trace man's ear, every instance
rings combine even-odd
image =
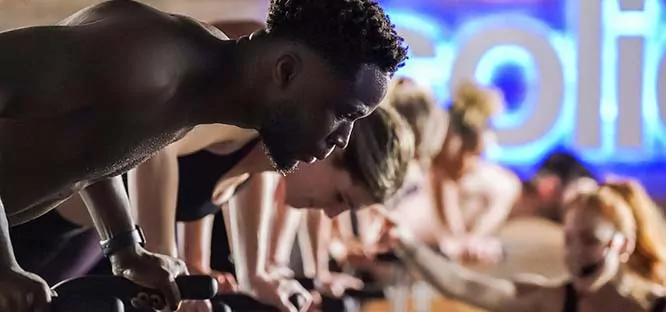
[[[302,67],[301,57],[300,59],[295,53],[290,52],[282,54],[278,57],[275,64],[274,77],[273,77],[276,84],[280,89],[286,88],[293,82],[300,71]]]

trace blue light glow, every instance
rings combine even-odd
[[[479,83],[486,85],[492,84],[493,77],[497,68],[507,63],[517,65],[524,69],[527,76],[525,80],[529,83],[535,81],[538,77],[532,55],[522,47],[515,45],[501,45],[493,48],[486,52],[479,62],[476,69],[475,76]],[[533,110],[529,105],[521,105],[521,108],[517,111],[505,113],[494,120],[494,126],[500,128],[519,127]],[[524,102],[528,103],[535,95],[535,88],[528,86],[527,89],[528,92],[525,98]]]
[[[656,87],[659,66],[666,44],[666,34],[662,31],[666,26],[661,17],[665,6],[658,0],[646,0],[643,11],[621,12],[617,1],[603,0],[602,5],[602,15],[601,96],[599,104],[599,115],[590,118],[601,118],[601,136],[600,149],[585,150],[583,156],[592,163],[618,162],[657,161],[663,160],[663,153],[658,150],[659,143],[666,144],[663,122],[660,118]],[[571,145],[571,139],[576,131],[577,71],[578,61],[575,29],[560,33],[526,10],[522,13],[495,13],[477,16],[449,30],[436,16],[427,16],[427,11],[418,15],[413,12],[388,10],[392,20],[399,28],[415,31],[433,41],[434,57],[424,58],[412,57],[399,73],[426,82],[434,88],[439,99],[448,100],[451,71],[462,42],[481,33],[494,21],[510,21],[512,25],[517,24],[524,30],[546,38],[558,56],[564,75],[563,103],[557,119],[550,130],[539,139],[519,146],[499,145],[488,150],[488,156],[506,164],[521,165],[531,165],[557,145]],[[641,151],[623,151],[616,146],[618,110],[618,97],[615,88],[618,79],[617,66],[618,62],[617,41],[618,36],[642,36],[646,42],[644,59],[641,113],[643,118],[642,125],[644,134]],[[483,84],[491,84],[496,69],[508,63],[521,67],[526,75],[525,83],[528,90],[520,109],[500,115],[494,122],[496,129],[519,129],[534,111],[533,104],[539,88],[549,88],[540,84],[538,68],[531,53],[517,44],[494,46],[485,53],[476,66],[475,77]],[[565,14],[577,14],[578,0],[568,0],[565,7],[569,8]],[[576,20],[573,16],[567,15],[567,20]]]

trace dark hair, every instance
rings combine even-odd
[[[580,178],[589,178],[594,179],[593,173],[588,169],[584,163],[575,156],[575,154],[568,152],[553,152],[546,157],[535,174],[533,180],[537,180],[539,177],[546,176],[556,176],[560,181],[562,186],[565,186],[574,181]]]
[[[353,179],[359,182],[368,189],[376,203],[384,203],[402,187],[407,172],[408,166],[414,155],[414,137],[410,127],[393,108],[381,106],[367,117],[357,121],[351,136],[349,144],[345,150],[342,159],[342,167],[350,172]]]
[[[403,43],[403,38],[399,36],[387,16],[377,2],[369,0],[271,0],[267,21],[267,32],[271,35],[297,41],[310,47],[343,72],[348,73],[358,68],[362,64],[374,64],[384,73],[392,74],[401,66],[406,58],[407,50]]]

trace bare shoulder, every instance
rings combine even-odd
[[[517,175],[512,171],[498,164],[487,161],[482,161],[479,165],[476,173],[479,179],[485,185],[494,189],[501,190],[505,192],[510,191],[519,191],[521,187],[521,182]]]
[[[172,14],[171,16],[180,22],[183,26],[188,27],[195,31],[199,31],[203,34],[209,35],[215,38],[222,40],[229,40],[229,38],[223,31],[216,27],[192,17],[182,15]]]
[[[210,149],[214,152],[220,154],[228,154],[240,148],[245,144],[259,135],[255,130],[240,128],[232,125],[218,124],[206,124],[197,126],[181,139],[173,144],[179,156],[183,156],[189,154],[194,153],[203,149]]]
[[[123,21],[128,22],[132,21],[137,22],[153,22],[160,19],[167,21],[170,17],[168,14],[146,4],[131,0],[109,0],[85,8],[75,13],[58,23],[58,25],[69,26],[76,26],[87,25],[110,20]]]

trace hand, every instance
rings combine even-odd
[[[314,312],[315,308],[311,294],[306,290],[296,281],[292,279],[286,279],[278,274],[270,273],[256,275],[252,280],[252,286],[254,298],[266,304],[273,306],[282,312]],[[295,295],[299,297],[300,308],[295,307],[290,301],[290,297]]]
[[[219,272],[214,270],[210,270],[208,274],[215,278],[218,284],[218,294],[233,293],[238,291],[238,285],[233,274],[226,272]]]
[[[365,284],[361,280],[350,275],[342,273],[329,272],[329,273],[321,275],[318,279],[319,284],[317,290],[324,294],[330,295],[336,298],[342,297],[347,289],[361,290]]]
[[[188,265],[189,271],[191,274],[204,275],[208,275],[214,277],[218,284],[218,294],[231,293],[237,292],[238,288],[238,285],[236,280],[232,273],[215,271],[209,268],[204,268],[203,266],[190,263]]]
[[[374,244],[372,252],[375,254],[388,252],[401,245],[407,243],[413,243],[414,241],[413,235],[406,229],[400,227],[396,217],[391,214],[383,208],[376,208],[375,211],[379,218],[374,221],[380,224],[379,226],[375,226],[377,233],[375,234],[376,240]]]
[[[289,268],[284,266],[272,265],[267,265],[267,272],[271,272],[271,275],[279,276],[286,279],[294,279],[295,277],[295,273]]]
[[[211,302],[208,300],[187,300],[183,301],[178,310],[178,312],[212,312],[213,310]]]
[[[346,265],[357,268],[361,268],[371,266],[374,262],[374,254],[373,250],[366,250],[366,247],[360,242],[356,240],[349,240],[344,242],[335,242],[336,246],[331,249],[336,249],[332,254],[333,258],[342,266]]]
[[[462,260],[464,251],[466,250],[466,244],[464,238],[447,236],[439,240],[439,246],[440,252],[450,259],[457,261]]]
[[[493,237],[475,237],[473,236],[466,239],[463,247],[462,260],[466,262],[490,264],[498,263],[502,260],[503,254],[503,250],[501,241]]]
[[[159,310],[167,308],[171,311],[177,311],[181,300],[180,292],[175,281],[176,276],[188,274],[187,269],[183,261],[173,257],[152,253],[138,246],[132,248],[128,248],[117,253],[110,258],[114,274],[120,276],[124,277],[144,287],[158,290],[163,293],[166,303],[157,303],[151,308]]]
[[[41,312],[50,310],[48,304],[51,301],[52,291],[44,280],[35,274],[25,271],[19,267],[7,268],[0,273],[0,311],[25,312]]]

